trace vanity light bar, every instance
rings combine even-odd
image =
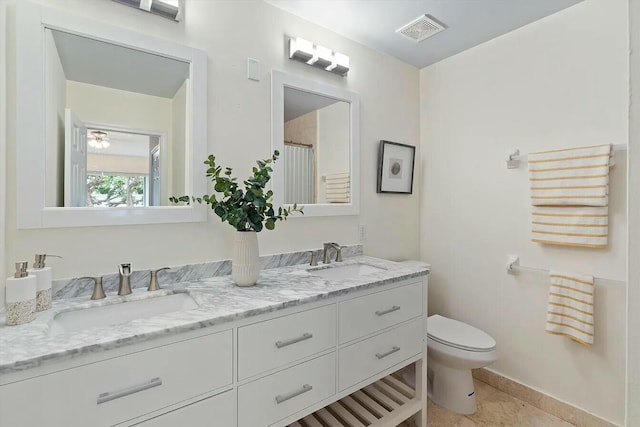
[[[344,76],[346,76],[349,70],[349,56],[338,52],[333,52],[328,48],[318,45],[314,46],[312,42],[298,37],[289,39],[289,58],[294,59],[319,68]]]
[[[179,22],[182,20],[184,5],[184,0],[112,0],[118,3],[124,4],[129,6]]]

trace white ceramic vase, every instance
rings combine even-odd
[[[235,235],[232,262],[232,279],[237,286],[251,286],[255,285],[259,278],[260,268],[259,251],[256,231],[237,231]]]

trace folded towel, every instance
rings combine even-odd
[[[599,145],[533,153],[530,153],[528,157],[531,187],[532,205],[549,205],[608,206],[608,188],[611,145]]]
[[[594,292],[594,277],[573,273],[550,271],[550,282],[546,331],[553,334],[564,335],[579,343],[586,345],[593,345],[594,329]]]
[[[350,177],[349,173],[335,173],[333,174],[327,174],[325,184],[325,196],[328,203],[350,203]]]
[[[531,196],[533,208],[532,217],[532,242],[570,246],[578,246],[599,248],[606,247],[608,242],[608,193],[609,171],[611,164],[611,145],[598,145],[532,153],[528,157],[531,187]]]

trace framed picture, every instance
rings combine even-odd
[[[415,146],[382,140],[381,139],[379,149],[377,193],[400,193],[411,194],[412,190],[415,158]]]

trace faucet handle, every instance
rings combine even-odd
[[[309,251],[309,252],[311,256],[310,261],[310,266],[316,266],[318,265],[317,260],[317,256],[316,251],[313,250]]]
[[[95,277],[85,276],[86,277],[82,277],[78,278],[78,280],[89,279],[94,281],[94,289],[92,295],[90,299],[93,300],[104,299],[106,296],[103,287],[102,277],[98,276],[99,277]]]
[[[147,289],[147,291],[155,291],[160,289],[159,283],[157,278],[158,272],[170,269],[169,267],[165,267],[155,270],[151,270],[150,273],[150,283]]]

